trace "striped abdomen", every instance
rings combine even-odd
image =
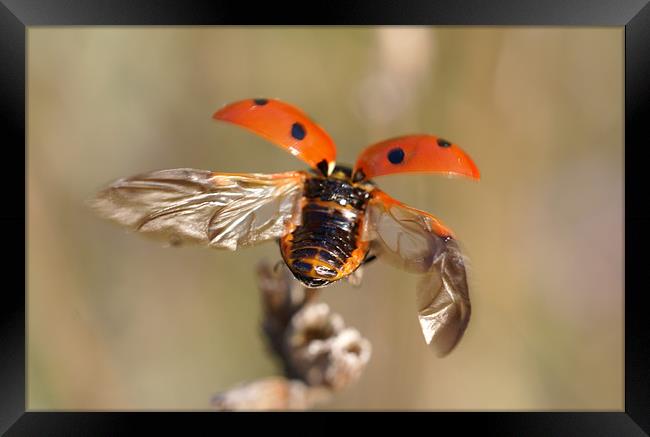
[[[295,277],[309,287],[321,287],[345,277],[357,269],[367,253],[368,243],[359,240],[359,234],[368,196],[365,191],[354,187],[343,181],[332,179],[313,178],[308,180],[306,184],[302,212],[302,224],[280,240],[282,256]]]

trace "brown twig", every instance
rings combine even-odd
[[[262,326],[271,350],[279,359],[283,368],[284,376],[267,378],[239,385],[214,397],[211,405],[218,410],[302,410],[329,399],[335,391],[345,388],[360,377],[371,355],[371,345],[356,329],[346,327],[341,316],[332,312],[327,304],[315,302],[319,290],[305,288],[297,281],[282,263],[273,268],[267,263],[261,263],[257,268],[258,286],[261,293],[264,315]]]

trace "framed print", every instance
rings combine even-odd
[[[378,424],[377,412],[394,411],[427,422],[491,429],[500,435],[648,434],[649,429],[647,297],[642,265],[648,241],[641,114],[648,104],[650,7],[643,0],[621,2],[511,2],[397,6],[389,2],[327,5],[316,18],[280,8],[247,8],[227,2],[195,5],[105,2],[4,2],[0,9],[6,149],[22,154],[26,167],[7,165],[4,221],[10,244],[20,247],[12,228],[24,226],[24,287],[7,287],[2,319],[2,430],[11,435],[76,432],[114,434],[155,421],[172,424],[179,419],[202,425],[243,417],[216,411],[307,410],[309,415],[277,415],[290,420],[325,412],[364,411]],[[8,277],[18,275],[20,258],[10,249],[4,267]],[[24,180],[24,212],[16,210],[18,191],[12,185]]]

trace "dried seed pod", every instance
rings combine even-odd
[[[333,392],[344,388],[360,377],[371,356],[371,345],[356,329],[346,327],[343,318],[324,303],[314,303],[315,292],[302,286],[283,264],[275,268],[266,263],[261,263],[257,270],[259,289],[261,293],[264,313],[263,328],[273,352],[280,358],[286,377],[272,377],[237,386],[213,398],[212,405],[216,410],[272,410],[305,409],[330,398]]]

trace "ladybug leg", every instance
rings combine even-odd
[[[366,256],[359,267],[352,273],[347,277],[348,282],[355,287],[360,287],[363,279],[364,266],[369,263],[375,260],[377,256],[368,252]]]
[[[362,263],[362,265],[365,265],[377,259],[377,256],[373,254],[372,255],[368,254]]]
[[[364,270],[362,266],[359,266],[357,269],[348,276],[347,275],[347,280],[349,284],[356,288],[360,287],[362,283],[363,275],[363,270]]]

